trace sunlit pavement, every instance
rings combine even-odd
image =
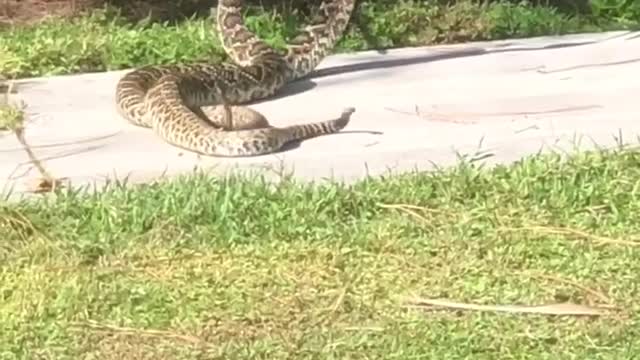
[[[258,157],[229,159],[200,156],[166,144],[149,130],[132,126],[117,114],[114,104],[114,88],[123,71],[22,80],[18,93],[28,106],[27,140],[37,156],[54,176],[67,179],[74,184],[101,184],[110,179],[126,179],[130,182],[140,182],[191,171],[196,168],[209,169],[217,173],[251,169],[275,177],[290,174],[303,179],[333,179],[351,181],[367,176],[452,165],[461,156],[490,163],[507,163],[541,150],[568,150],[637,142],[640,124],[640,32],[612,32],[558,37],[550,37],[444,46],[376,51],[331,56],[324,61],[312,77],[291,84],[280,94],[284,96],[251,105],[262,112],[277,126],[336,118],[344,107],[354,106],[356,110],[349,125],[342,133],[307,140],[280,153]],[[39,174],[29,161],[25,152],[12,134],[0,133],[0,175],[4,192],[11,190],[15,195],[29,191]]]

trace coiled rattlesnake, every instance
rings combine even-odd
[[[286,48],[286,53],[282,54],[271,47],[246,28],[241,13],[244,1],[240,0],[219,0],[216,12],[217,29],[224,48],[234,63],[206,63],[182,65],[145,66],[128,73],[119,80],[116,90],[116,101],[119,112],[133,124],[151,128],[164,140],[176,146],[202,154],[217,156],[248,156],[265,154],[277,151],[288,142],[336,132],[346,127],[355,108],[346,108],[338,119],[313,123],[295,125],[281,128],[271,127],[265,117],[257,112],[239,104],[271,96],[289,82],[309,74],[328,53],[343,34],[354,7],[355,0],[333,0],[322,4],[323,19],[305,27],[300,33]]]

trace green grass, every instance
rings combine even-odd
[[[2,31],[0,38],[0,73],[8,77],[24,77],[121,69],[150,64],[162,64],[203,60],[218,60],[224,56],[209,19],[194,18],[174,25],[146,22],[134,24],[109,11],[98,11],[92,15],[69,20],[52,19],[34,26],[10,28]],[[434,1],[405,1],[362,1],[346,36],[339,44],[337,51],[347,51],[507,38],[633,28],[638,28],[640,10],[634,10],[633,6],[612,9],[604,4],[591,14],[569,14],[553,7],[536,6],[526,3],[494,2],[483,4],[470,0],[459,0],[447,5]],[[261,37],[274,46],[281,46],[294,35],[296,27],[307,20],[295,14],[287,15],[253,7],[247,12],[247,24]]]
[[[577,153],[565,160],[555,155],[528,158],[514,165],[485,169],[466,162],[447,170],[364,180],[351,186],[336,184],[301,184],[287,178],[275,185],[254,177],[215,178],[193,175],[143,186],[113,185],[101,192],[60,191],[57,196],[17,203],[0,202],[0,359],[190,359],[194,358],[249,359],[317,358],[322,359],[418,359],[422,358],[525,359],[633,359],[640,353],[640,293],[640,152],[625,150]],[[170,26],[150,23],[131,25],[115,15],[99,12],[70,21],[51,20],[37,26],[8,29],[0,34],[0,75],[17,77],[110,70],[142,65],[224,58],[208,20],[194,19]],[[624,0],[616,3],[596,1],[594,16],[566,14],[551,7],[495,2],[482,6],[468,0],[445,5],[414,1],[364,3],[338,50],[343,51],[637,27],[636,3]],[[616,305],[621,313],[596,319],[451,311],[429,312],[407,307],[405,299],[415,296],[481,304],[545,304],[557,302]],[[247,18],[249,25],[272,45],[282,46],[301,21],[290,16],[259,13],[254,7]],[[22,116],[17,107],[0,108],[0,128],[14,129]]]
[[[640,351],[640,292],[640,153],[626,149],[575,154],[566,159],[554,155],[528,158],[514,165],[486,169],[464,162],[452,169],[361,181],[351,186],[334,183],[304,184],[288,179],[274,185],[256,178],[213,178],[197,175],[144,186],[112,186],[103,192],[68,191],[49,199],[0,205],[0,359],[130,359],[137,358],[172,359],[212,358],[229,359],[282,359],[286,358],[363,359],[465,358],[482,359],[633,359]],[[619,315],[591,319],[470,312],[425,312],[403,306],[409,295],[483,304],[543,304],[567,301],[582,304],[611,304],[623,309]],[[390,204],[412,205],[417,216]]]

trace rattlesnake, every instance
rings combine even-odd
[[[239,104],[272,96],[287,83],[310,73],[333,47],[344,32],[354,7],[355,0],[334,0],[322,4],[323,23],[316,21],[303,29],[300,33],[286,48],[286,54],[281,54],[248,30],[244,24],[241,13],[244,0],[219,0],[215,13],[218,33],[225,50],[233,62],[188,64],[184,65],[144,66],[126,74],[119,80],[116,89],[116,100],[119,113],[133,124],[151,128],[168,143],[200,154],[218,156],[247,156],[267,154],[280,150],[287,142],[338,132],[347,125],[355,108],[346,108],[338,119],[314,123],[294,125],[282,128],[271,127],[265,117],[258,112]]]

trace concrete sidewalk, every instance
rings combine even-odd
[[[280,97],[252,105],[278,126],[302,122],[318,121],[336,117],[343,107],[354,106],[357,110],[345,132],[304,141],[298,147],[273,155],[237,159],[202,157],[166,144],[149,130],[130,125],[115,112],[114,88],[123,71],[25,80],[19,84],[20,97],[27,103],[30,117],[25,134],[37,155],[55,176],[68,178],[73,184],[103,183],[110,178],[128,178],[130,182],[141,182],[202,168],[220,172],[243,169],[264,169],[275,177],[284,169],[303,179],[333,178],[350,181],[364,176],[453,164],[458,153],[485,158],[489,163],[510,162],[545,148],[571,149],[580,138],[582,146],[615,145],[617,141],[635,142],[640,129],[640,104],[636,103],[640,85],[640,33],[614,32],[465,44],[461,45],[403,49],[331,56],[323,62],[314,76],[289,85]],[[0,177],[4,191],[11,189],[15,195],[26,192],[38,175],[13,135],[4,131],[0,135]]]

